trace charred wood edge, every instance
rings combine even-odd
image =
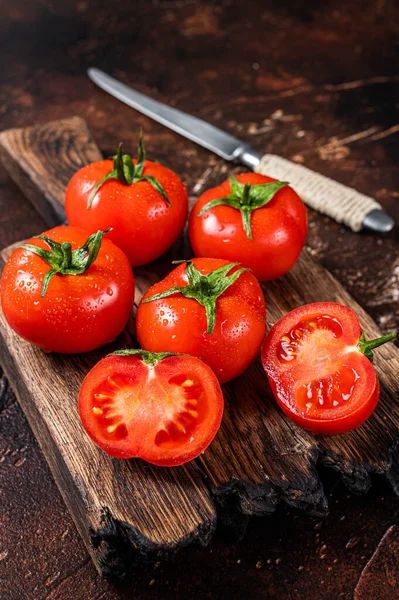
[[[341,479],[350,492],[361,495],[367,493],[371,488],[373,476],[382,477],[388,481],[395,495],[399,496],[399,435],[393,445],[389,450],[388,470],[378,469],[373,469],[369,463],[363,462],[344,460],[342,456],[336,454],[323,448],[319,461],[323,466],[333,469],[339,473]]]
[[[288,479],[277,484],[272,482],[262,484],[241,480],[232,480],[217,487],[211,486],[210,491],[213,499],[217,505],[218,511],[218,518],[226,519],[225,513],[230,512],[232,508],[244,516],[263,516],[272,514],[281,502],[291,507],[302,510],[309,515],[321,517],[328,515],[328,504],[320,478],[316,468],[318,451],[315,447],[311,452],[310,460],[311,472],[311,477],[306,479],[306,485],[295,487]]]
[[[116,583],[126,578],[137,565],[152,564],[161,560],[171,560],[181,548],[190,545],[206,546],[212,537],[216,527],[216,522],[207,522],[190,535],[183,538],[173,547],[165,545],[155,545],[128,523],[114,519],[108,508],[103,507],[100,525],[96,530],[90,529],[91,543],[95,551],[99,567],[102,575],[111,582]]]
[[[272,514],[280,502],[304,511],[309,515],[324,516],[328,513],[328,505],[323,486],[316,468],[319,452],[315,442],[314,447],[304,448],[298,436],[298,428],[292,423],[288,423],[293,439],[301,450],[297,452],[292,449],[292,454],[297,456],[298,464],[302,463],[306,465],[302,475],[290,477],[278,476],[268,478],[266,475],[260,483],[243,479],[235,479],[210,488],[211,495],[218,508],[218,518],[227,519],[226,512],[231,511],[233,507],[242,514],[248,516],[259,516]],[[259,416],[265,418],[265,407],[263,399],[259,398],[258,406]],[[261,364],[257,361],[255,367],[259,369],[264,379],[265,388],[269,386]],[[234,403],[236,395],[236,390],[230,387],[230,401]],[[265,453],[272,448],[267,444],[265,448]],[[269,389],[269,394],[272,398],[272,393]]]
[[[29,424],[43,452],[57,486],[81,536],[84,541],[99,572],[105,577],[116,581],[124,578],[135,565],[142,562],[152,562],[174,556],[179,549],[190,544],[206,546],[210,540],[216,528],[216,519],[207,521],[173,546],[155,544],[149,540],[130,524],[114,519],[107,507],[103,507],[99,526],[93,527],[87,517],[86,508],[82,504],[86,495],[85,484],[75,479],[65,465],[64,460],[34,402],[30,403],[22,403]],[[13,383],[13,388],[20,404],[21,396],[28,397],[29,393],[22,379],[18,377],[18,370],[13,358],[5,346],[3,339],[0,335],[0,344],[3,367],[8,379]]]
[[[245,535],[251,516],[269,516],[274,513],[278,506],[285,505],[300,510],[313,517],[326,517],[328,513],[328,505],[324,490],[315,467],[318,453],[316,449],[312,453],[313,478],[312,479],[313,487],[305,490],[295,488],[287,482],[285,487],[273,485],[256,485],[252,483],[238,480],[226,483],[221,486],[211,489],[212,497],[215,501],[218,511],[218,529],[226,539],[233,541],[241,541]]]
[[[39,440],[61,494],[73,517],[77,527],[88,548],[92,548],[91,555],[98,569],[104,577],[114,581],[122,580],[138,564],[156,561],[173,557],[180,548],[190,544],[207,545],[211,538],[216,527],[216,522],[209,523],[191,534],[173,547],[153,544],[135,528],[124,522],[120,522],[113,518],[108,508],[104,506],[99,528],[93,528],[88,523],[86,531],[82,526],[82,516],[76,514],[76,507],[82,502],[82,485],[76,481],[60,465],[64,461],[52,441],[50,433],[35,410],[35,404],[31,403],[26,415],[34,433]],[[237,540],[244,536],[250,517],[271,515],[281,501],[290,506],[301,509],[313,516],[325,516],[328,512],[327,502],[317,468],[318,462],[339,472],[343,480],[352,492],[366,493],[370,486],[370,475],[374,471],[361,463],[351,461],[343,462],[342,456],[336,456],[323,450],[322,454],[316,447],[311,450],[310,461],[313,472],[313,487],[305,489],[296,489],[287,482],[258,484],[249,481],[235,480],[224,483],[217,487],[210,485],[207,477],[200,473],[208,486],[217,509],[218,528],[225,537]],[[19,397],[23,394],[19,389],[22,384],[12,357],[5,346],[4,341],[0,340],[5,371]],[[391,451],[390,469],[385,473],[377,473],[386,476],[395,492],[399,495],[399,459],[398,444]],[[37,435],[41,426],[46,428],[47,443],[43,443],[43,435]],[[76,501],[69,501],[65,489],[74,492]],[[197,461],[198,471],[203,471]],[[5,384],[0,389],[8,389]],[[1,258],[0,269],[4,264]]]

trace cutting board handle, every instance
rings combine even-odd
[[[3,131],[0,135],[0,159],[10,176],[43,217],[50,228],[65,221],[64,204],[65,189],[71,177],[78,169],[91,162],[101,160],[102,156],[98,147],[92,137],[85,121],[77,116],[26,128],[16,128]]]

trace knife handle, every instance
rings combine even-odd
[[[292,162],[276,155],[266,154],[260,160],[258,165],[254,167],[254,171],[284,181],[288,181],[305,203],[315,210],[331,217],[337,221],[346,225],[356,232],[362,229],[366,215],[376,209],[382,210],[382,206],[372,198],[327,177],[317,173],[304,166]]]

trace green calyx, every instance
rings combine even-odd
[[[170,289],[145,299],[141,302],[146,303],[153,301],[162,299],[176,293],[180,293],[187,298],[194,299],[205,308],[207,319],[207,333],[212,334],[214,330],[216,319],[216,302],[218,297],[239,278],[242,273],[248,270],[247,268],[242,268],[229,275],[228,272],[239,264],[238,262],[228,264],[206,275],[202,275],[196,268],[191,261],[177,261],[180,262],[186,262],[186,272],[188,280],[188,286],[174,286]]]
[[[135,166],[131,156],[123,153],[123,142],[119,144],[118,150],[116,155],[112,157],[113,163],[113,170],[105,175],[96,185],[92,191],[89,198],[87,208],[90,209],[96,193],[105,182],[111,179],[115,179],[126,185],[131,185],[143,181],[149,182],[155,190],[159,192],[168,205],[172,206],[164,189],[157,179],[151,175],[143,176],[144,164],[146,155],[143,143],[143,133],[141,128],[140,131],[138,149],[138,160]]]
[[[110,355],[128,356],[137,355],[148,365],[154,365],[158,362],[169,356],[178,356],[182,354],[174,353],[170,352],[156,353],[151,352],[140,349],[124,349],[111,353]]]
[[[361,352],[373,363],[373,350],[386,343],[396,338],[397,334],[398,333],[394,332],[372,340],[366,341],[364,333],[362,333],[359,341],[358,346]]]
[[[230,177],[230,196],[212,200],[205,205],[197,215],[199,217],[208,210],[217,206],[226,205],[236,209],[241,212],[242,221],[244,229],[249,240],[252,240],[251,219],[251,212],[266,205],[282,187],[288,185],[288,182],[272,182],[264,184],[257,184],[253,185],[248,183],[242,184],[234,177]]]
[[[40,235],[35,237],[44,241],[50,249],[49,251],[31,244],[22,244],[20,247],[28,250],[39,256],[52,267],[46,274],[44,278],[41,293],[44,298],[50,281],[54,275],[80,275],[86,272],[96,259],[101,247],[103,235],[112,230],[110,228],[104,231],[100,230],[95,234],[91,234],[88,238],[83,246],[73,251],[70,242],[64,242],[61,244],[50,239],[49,237]]]

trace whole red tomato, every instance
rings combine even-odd
[[[138,160],[133,161],[129,155],[122,153],[122,144],[113,160],[109,159],[92,163],[77,171],[68,184],[65,201],[66,214],[70,224],[81,227],[92,233],[100,229],[113,228],[107,237],[122,249],[128,257],[133,267],[153,261],[166,251],[180,236],[184,228],[188,212],[188,198],[185,186],[176,174],[162,165],[145,160],[145,154],[140,136]]]
[[[12,328],[22,337],[33,344],[46,350],[64,353],[75,353],[91,350],[115,339],[127,323],[134,301],[134,279],[130,264],[124,253],[109,240],[102,239],[104,233],[100,231],[87,238],[87,232],[74,227],[60,226],[45,232],[40,236],[34,237],[14,251],[4,267],[1,283],[1,302],[5,317]]]
[[[83,381],[79,395],[79,413],[86,432],[97,445],[112,456],[120,458],[139,457],[153,464],[165,466],[175,466],[185,463],[202,453],[211,442],[219,428],[223,412],[223,396],[218,380],[210,368],[201,361],[191,356],[175,355],[167,353],[156,354],[138,350],[123,350],[108,356],[95,365]]]
[[[373,412],[378,402],[380,390],[376,374],[372,364],[372,350],[395,337],[395,333],[367,342],[361,332],[359,322],[355,313],[347,307],[337,303],[321,302],[306,305],[292,311],[279,320],[268,333],[262,348],[262,362],[276,399],[284,413],[296,423],[314,433],[337,434],[351,430],[362,424]]]
[[[265,334],[265,325],[266,313],[264,297],[259,283],[250,271],[238,267],[238,263],[217,259],[201,258],[178,265],[166,278],[152,286],[144,296],[139,305],[136,318],[137,334],[141,346],[148,351],[155,352],[167,351],[185,353],[198,357],[211,367],[221,382],[226,382],[241,374],[257,355]]]
[[[269,177],[254,173],[247,173],[232,177],[219,186],[208,190],[198,199],[191,212],[189,222],[189,239],[195,255],[222,258],[232,261],[238,261],[243,265],[251,269],[257,278],[262,281],[274,279],[288,272],[297,261],[307,235],[307,220],[306,209],[301,199],[286,182],[279,182]]]

